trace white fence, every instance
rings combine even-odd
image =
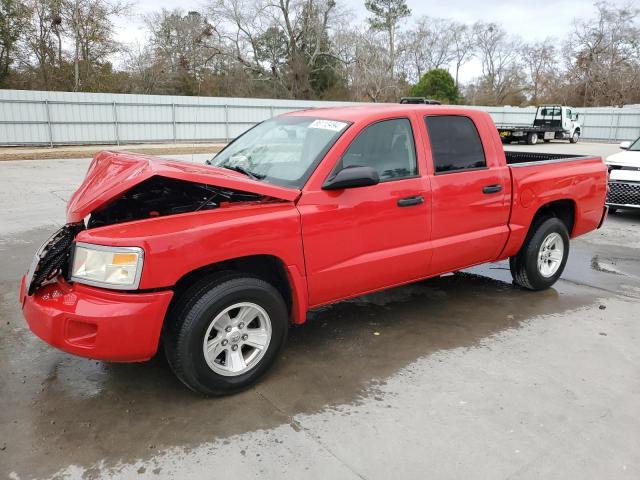
[[[81,93],[7,90],[0,90],[0,145],[47,145],[194,142],[225,141],[235,137],[256,123],[282,113],[302,109],[351,104],[344,102],[328,102],[258,99]],[[640,108],[613,108],[583,109],[577,108],[583,128],[583,137],[592,140],[610,142],[635,139],[640,136]],[[496,123],[532,124],[535,108],[489,107],[474,107],[489,111]]]

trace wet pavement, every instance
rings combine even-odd
[[[505,261],[347,301],[312,312],[305,325],[293,328],[281,359],[256,387],[241,394],[221,399],[204,399],[184,388],[173,376],[161,356],[143,364],[109,364],[77,358],[48,347],[27,330],[17,300],[18,281],[38,245],[61,220],[65,193],[34,210],[37,200],[8,194],[29,182],[32,195],[48,196],[53,191],[71,191],[83,174],[82,161],[65,161],[66,176],[58,171],[45,175],[32,164],[33,183],[25,180],[25,171],[17,167],[0,177],[5,212],[0,220],[0,429],[0,478],[227,478],[232,475],[268,478],[493,478],[640,478],[640,213],[625,212],[611,217],[603,229],[573,241],[565,275],[550,291],[530,292],[513,287]],[[14,221],[7,211],[18,215],[22,208],[32,213],[27,222]]]

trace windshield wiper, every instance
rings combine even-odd
[[[259,180],[264,179],[265,175],[252,172],[248,170],[241,166],[237,165],[232,166],[228,165],[223,165],[222,168],[223,168],[238,172],[243,174],[254,180]]]

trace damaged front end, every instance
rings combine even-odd
[[[54,233],[40,248],[34,258],[26,278],[27,289],[29,296],[42,286],[60,276],[69,281],[73,247],[76,237],[81,231],[115,224],[225,207],[232,204],[268,201],[263,195],[159,176],[154,176],[136,185],[92,212],[86,221],[76,222],[67,224]]]
[[[155,176],[140,183],[91,213],[87,222],[88,229],[126,222],[219,208],[231,203],[244,202],[258,202],[264,199],[262,195],[170,178]]]
[[[300,190],[284,188],[253,180],[241,174],[218,168],[159,159],[145,156],[105,151],[96,154],[83,182],[67,203],[67,224],[55,233],[37,252],[25,279],[26,293],[30,295],[43,286],[61,276],[69,282],[74,245],[77,237],[83,230],[130,222],[246,204],[279,201],[293,201],[299,196]]]
[[[84,223],[74,223],[65,225],[53,234],[47,241],[43,243],[34,256],[30,267],[26,275],[25,283],[27,287],[27,292],[30,296],[40,287],[61,275],[67,279],[69,272],[71,255],[74,241],[78,233],[84,229]]]

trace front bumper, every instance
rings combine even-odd
[[[627,204],[611,203],[607,203],[607,204],[610,208],[621,209],[640,209],[640,204]]]
[[[172,296],[172,290],[150,293],[129,293],[115,292],[75,283],[69,284],[59,277],[56,282],[44,286],[31,295],[27,295],[24,276],[21,281],[20,298],[24,316],[32,332],[49,344],[66,352],[88,358],[110,361],[131,362],[148,360],[155,354],[158,346],[162,324]]]

